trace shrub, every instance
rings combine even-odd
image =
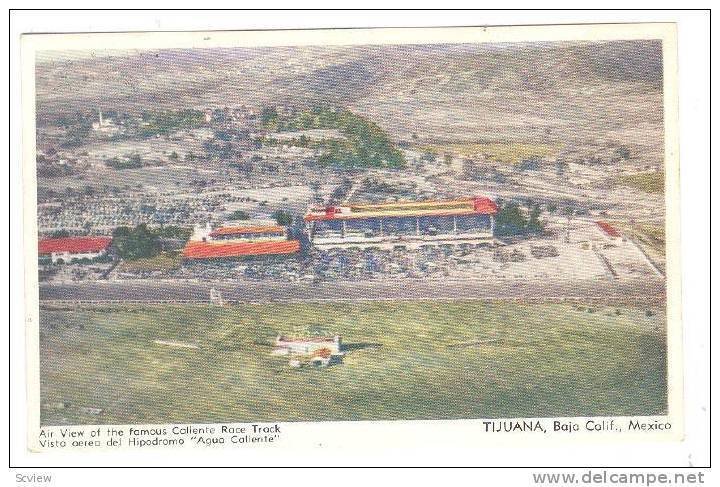
[[[236,210],[234,211],[228,215],[228,219],[233,220],[246,220],[250,219],[250,215],[246,212],[242,210]]]
[[[279,226],[290,226],[293,221],[293,216],[288,212],[284,210],[277,210],[273,213],[273,217]]]

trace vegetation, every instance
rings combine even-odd
[[[665,175],[664,171],[654,171],[650,172],[646,172],[619,176],[617,182],[621,185],[634,188],[649,193],[664,193]]]
[[[611,224],[621,229],[623,233],[632,237],[635,241],[650,257],[660,268],[664,267],[666,244],[665,228],[663,225],[647,223],[631,223],[619,221],[613,221]]]
[[[543,232],[544,224],[540,219],[541,213],[540,205],[532,205],[529,210],[525,210],[516,202],[511,201],[505,202],[498,200],[498,212],[495,218],[496,223],[495,230],[496,234],[502,236],[531,234]]]
[[[631,155],[630,150],[626,147],[622,146],[615,149],[611,157],[611,162],[615,163],[630,159]]]
[[[60,230],[53,231],[50,236],[50,238],[65,238],[70,237],[70,233],[68,230],[64,229],[58,229]]]
[[[72,114],[60,116],[56,121],[56,125],[65,130],[66,138],[62,145],[67,148],[79,146],[83,144],[89,135],[92,128],[93,119],[91,114],[78,111]]]
[[[559,176],[564,176],[567,171],[569,167],[569,164],[565,161],[561,159],[558,159],[556,163],[556,174]]]
[[[137,273],[145,271],[148,272],[159,271],[164,272],[173,270],[178,268],[181,264],[182,259],[179,253],[163,253],[150,257],[146,257],[133,260],[125,260],[121,262],[117,268],[118,272],[126,272]]]
[[[657,251],[663,254],[665,253],[665,246],[666,242],[665,237],[665,229],[663,225],[645,224],[636,224],[635,228],[639,238],[642,242],[652,247]]]
[[[428,153],[438,154],[443,152],[456,154],[461,157],[471,157],[482,155],[491,161],[515,164],[534,158],[541,160],[556,154],[561,148],[561,144],[541,143],[499,142],[461,142],[457,143],[422,144],[419,148]]]
[[[336,129],[345,136],[344,140],[332,139],[312,142],[306,138],[297,140],[297,145],[308,146],[313,144],[323,152],[318,161],[322,164],[350,168],[380,167],[391,168],[405,167],[406,161],[401,151],[395,147],[387,134],[375,123],[348,110],[315,107],[309,110],[298,112],[289,116],[280,116],[275,108],[265,108],[261,114],[261,121],[266,129],[273,131],[290,131],[314,129]]]
[[[186,240],[190,235],[190,230],[186,228],[174,226],[168,226],[151,229],[144,223],[132,228],[122,226],[115,229],[113,233],[113,246],[118,255],[126,260],[131,260],[144,259],[156,256],[160,254],[163,248],[162,243],[162,239],[175,239]]]
[[[138,153],[134,153],[126,156],[122,158],[115,157],[107,159],[105,161],[106,166],[116,169],[135,169],[143,167],[144,163],[142,158]]]
[[[157,235],[143,223],[132,229],[124,226],[116,228],[113,234],[113,245],[118,255],[124,259],[131,260],[151,257],[160,253],[161,247]]]
[[[250,219],[250,215],[246,212],[242,210],[236,210],[234,211],[228,215],[228,219],[231,220],[246,220]]]
[[[149,138],[158,135],[165,135],[181,129],[189,129],[201,127],[205,123],[204,114],[200,110],[186,109],[174,111],[169,110],[154,112],[142,112],[140,124],[131,128],[141,137]]]
[[[528,158],[521,161],[515,166],[521,171],[535,171],[539,170],[541,165],[542,161],[539,157],[535,156]]]
[[[167,225],[156,228],[153,231],[159,238],[164,239],[172,239],[187,240],[190,236],[192,232],[191,228],[172,225]]]
[[[290,226],[293,221],[293,215],[288,212],[284,210],[276,210],[272,216],[278,225],[283,226]]]
[[[416,301],[412,302],[272,303],[218,307],[206,305],[132,305],[40,310],[40,372],[42,404],[66,402],[64,410],[41,409],[41,424],[211,423],[256,421],[389,420],[523,417],[659,415],[667,411],[665,321],[661,307],[630,307],[615,303],[586,305],[464,301]],[[341,335],[348,352],[342,364],[323,369],[290,369],[287,357],[272,356],[270,344],[279,333],[313,332],[313,325],[321,326],[323,335]],[[198,349],[184,349],[154,344],[159,339],[197,345]],[[83,406],[103,409],[100,415],[83,414]]]

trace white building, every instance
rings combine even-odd
[[[44,239],[39,241],[38,246],[38,254],[40,258],[49,259],[53,264],[68,263],[85,259],[92,260],[107,254],[112,242],[112,237],[105,237],[85,236],[83,237],[71,237]]]
[[[114,123],[112,119],[108,118],[104,118],[101,110],[98,111],[99,118],[97,122],[93,122],[92,127],[94,131],[103,134],[108,135],[112,135],[117,133],[120,131],[120,127]]]

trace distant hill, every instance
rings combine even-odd
[[[660,41],[622,41],[597,43],[541,43],[525,44],[327,47],[173,50],[107,53],[73,58],[70,53],[40,53],[37,74],[38,123],[78,108],[98,107],[134,111],[168,108],[278,104],[327,104],[344,106],[375,121],[395,139],[428,142],[537,140],[577,144],[622,144],[646,151],[650,159],[656,159],[662,147],[662,70]]]

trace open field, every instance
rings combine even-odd
[[[41,308],[40,341],[42,424],[113,423],[159,423],[261,421],[429,419],[595,415],[658,415],[666,410],[665,317],[660,306],[553,304],[465,301],[388,302],[246,304],[226,307],[203,305],[133,305],[75,308]],[[286,357],[271,357],[269,343],[278,333],[301,334],[311,331],[341,335],[348,351],[343,363],[326,369],[290,369]]]
[[[118,272],[131,272],[154,271],[167,271],[179,268],[182,261],[181,256],[179,252],[165,252],[152,257],[143,258],[132,260],[123,260],[117,267]]]
[[[618,179],[618,184],[641,190],[648,193],[664,193],[665,175],[664,171],[654,171],[650,172],[646,172],[620,176]]]
[[[646,252],[651,253],[653,257],[658,256],[658,261],[663,261],[666,248],[665,233],[665,229],[663,225],[647,223],[641,223],[629,224],[622,222],[613,222],[613,224],[619,227],[625,233],[636,240],[643,248]]]
[[[454,143],[444,143],[424,145],[420,148],[426,151],[437,153],[447,152],[456,154],[462,157],[470,157],[482,154],[490,160],[499,162],[510,163],[517,163],[530,158],[546,158],[554,155],[562,148],[562,144],[554,143],[484,142],[458,142]]]

